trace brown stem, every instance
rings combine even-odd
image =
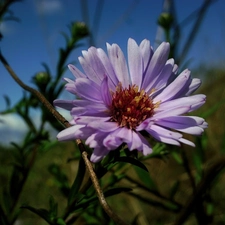
[[[97,178],[91,163],[90,162],[88,158],[87,152],[85,150],[82,154],[82,156],[84,160],[88,171],[91,178],[92,182],[97,194],[99,200],[103,208],[110,218],[112,218],[116,224],[121,225],[127,225],[127,223],[126,223],[119,218],[112,210],[109,206],[105,199],[104,194],[100,186]]]
[[[106,201],[106,200],[99,184],[98,180],[94,171],[91,163],[88,158],[87,152],[86,152],[85,148],[80,139],[77,139],[76,142],[78,146],[84,160],[85,164],[87,168],[98,198],[103,208],[108,215],[110,217],[119,225],[126,225],[126,223],[121,220],[111,209]],[[59,113],[58,113],[45,97],[38,91],[37,90],[30,87],[23,83],[15,73],[6,60],[0,52],[0,59],[3,64],[9,73],[18,84],[24,89],[30,92],[36,96],[49,111],[57,120],[63,124],[63,126],[67,128],[71,126],[67,120]]]

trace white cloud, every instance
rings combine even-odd
[[[62,9],[62,5],[60,1],[58,0],[40,0],[36,1],[36,4],[37,12],[40,14],[48,15],[53,14],[58,12]]]
[[[23,120],[16,114],[7,114],[5,115],[0,115],[0,145],[7,146],[9,146],[11,142],[14,142],[20,144],[23,140],[28,130],[28,128]],[[40,121],[41,117],[40,112],[34,110],[34,111],[30,112],[32,113],[32,120],[37,128],[37,130],[40,125]],[[49,131],[51,141],[52,140],[56,140],[56,136],[58,132],[55,130],[47,123],[45,126],[45,130]],[[59,109],[57,109],[66,119],[71,120],[71,117],[69,112],[65,110]]]
[[[0,133],[1,133],[0,137],[0,141],[1,145],[9,145],[10,143],[11,142],[20,143],[28,129],[24,122],[22,120],[18,115],[12,114],[8,114],[10,115],[5,115],[0,117]]]

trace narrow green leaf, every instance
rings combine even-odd
[[[214,208],[214,205],[210,202],[206,204],[206,212],[208,216],[211,216],[213,214],[215,206]]]
[[[180,153],[179,153],[175,150],[176,151],[171,151],[171,154],[175,160],[179,165],[182,165],[183,163],[182,157],[181,157]]]
[[[146,166],[138,160],[134,158],[123,156],[121,158],[120,156],[117,160],[117,161],[122,162],[124,162],[129,163],[138,167],[148,172],[148,170]]]
[[[68,205],[72,204],[71,203],[74,199],[76,195],[77,195],[83,181],[83,177],[84,179],[86,169],[85,164],[83,158],[82,159],[81,157],[79,162],[77,175],[71,188],[70,191],[68,199]]]
[[[3,203],[5,211],[6,211],[6,214],[10,214],[11,213],[10,210],[11,212],[12,199],[8,191],[8,189],[7,191],[4,187],[2,198]]]
[[[209,107],[209,109],[205,112],[201,114],[201,118],[202,117],[206,119],[215,113],[220,107],[224,105],[225,101],[225,100],[222,100],[218,102],[211,107]]]
[[[104,192],[105,197],[107,197],[122,193],[123,192],[129,192],[133,190],[130,188],[123,187],[119,187],[117,188],[113,188]]]
[[[20,207],[26,209],[30,210],[30,211],[44,219],[45,221],[52,225],[53,225],[55,224],[51,221],[48,210],[44,209],[40,208],[42,209],[37,209],[33,207],[27,205],[24,205]]]
[[[168,198],[173,199],[174,199],[174,197],[176,194],[178,190],[180,185],[180,181],[178,180],[176,181],[175,181],[170,191],[170,197]]]
[[[52,196],[50,196],[49,201],[49,215],[51,219],[52,220],[57,217],[58,211],[58,204],[57,204]]]
[[[3,97],[5,100],[6,104],[6,108],[9,109],[11,104],[10,98],[6,95],[3,95]]]
[[[135,170],[139,178],[144,184],[145,186],[151,190],[157,190],[157,186],[156,185],[152,179],[149,173],[148,172],[144,170],[139,167],[134,167]]]
[[[74,210],[76,210],[88,207],[91,204],[98,201],[98,200],[97,196],[93,196],[89,198],[85,198],[79,203],[75,206]],[[113,188],[104,192],[104,196],[107,197],[113,196],[117,194],[119,194],[123,192],[128,192],[132,190],[131,188],[121,187],[117,188]]]
[[[42,62],[42,66],[44,67],[46,72],[47,72],[47,75],[48,73],[51,78],[51,72],[49,66],[44,62]]]
[[[65,221],[61,218],[58,218],[56,222],[57,225],[66,225]]]
[[[1,205],[0,206],[0,224],[3,225],[10,225],[10,223],[8,222],[6,214],[5,214],[3,209]]]
[[[57,164],[52,164],[50,165],[49,165],[48,169],[50,173],[54,176],[61,191],[64,195],[66,198],[69,194],[70,190],[68,179],[66,175]]]

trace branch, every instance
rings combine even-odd
[[[118,225],[128,225],[120,219],[111,209],[108,204],[105,198],[100,186],[96,175],[93,169],[91,162],[89,161],[87,153],[83,144],[81,140],[77,138],[76,142],[78,146],[83,158],[88,171],[94,187],[98,198],[103,208],[109,217],[113,219]],[[3,56],[1,52],[0,53],[0,60],[3,64],[6,69],[15,81],[24,89],[28,91],[37,97],[42,103],[57,120],[62,123],[63,126],[67,128],[72,126],[59,112],[55,110],[55,109],[43,95],[38,91],[37,90],[30,87],[23,83],[15,73],[6,60]]]

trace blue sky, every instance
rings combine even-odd
[[[44,62],[48,64],[53,72],[57,60],[58,48],[65,45],[64,40],[60,32],[68,32],[67,25],[72,21],[83,21],[81,10],[80,0],[24,0],[24,1],[13,4],[10,8],[14,15],[20,19],[19,23],[12,21],[7,21],[0,24],[0,29],[4,37],[0,43],[1,51],[17,74],[25,83],[31,84],[31,77],[37,72],[43,70],[41,63]],[[118,43],[122,49],[126,54],[127,39],[132,36],[138,43],[145,38],[149,39],[154,47],[156,34],[158,27],[156,23],[158,16],[162,12],[163,0],[104,0],[98,30],[93,27],[93,21],[97,0],[86,0],[88,7],[88,17],[91,30],[94,34],[95,46],[100,47],[105,49],[105,42]],[[219,63],[225,60],[225,47],[224,43],[225,35],[225,29],[224,25],[225,17],[225,0],[217,0],[210,7],[203,22],[199,33],[188,55],[187,59],[192,59],[188,69],[192,69],[202,62],[211,63]],[[8,95],[12,101],[12,104],[21,98],[23,92],[7,73],[0,63],[0,72],[1,76],[0,89],[0,111],[4,110],[5,106],[3,95]],[[203,0],[174,0],[177,13],[178,21],[182,21],[202,4]],[[69,60],[76,61],[82,50],[88,48],[87,42],[84,41],[84,46],[76,50],[71,56]],[[190,22],[183,33],[182,40],[185,40],[192,23]],[[65,76],[72,77],[68,71]]]

